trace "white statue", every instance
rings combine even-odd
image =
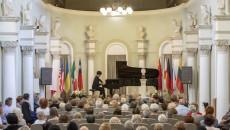
[[[176,19],[174,19],[173,18],[172,23],[174,30],[173,38],[174,37],[181,37],[181,32],[180,34],[181,28],[181,26],[179,26]]]
[[[208,9],[206,5],[202,5],[201,8],[202,17],[201,24],[204,25],[208,25],[209,21],[208,23],[209,19],[209,14]]]
[[[44,23],[45,23],[46,16],[45,15],[41,15],[38,23],[39,23],[39,31],[41,32],[45,32],[46,30]]]
[[[218,14],[221,15],[225,15],[225,0],[218,0],[218,4],[217,2],[218,6]]]
[[[29,2],[27,5],[27,9],[23,10],[23,24],[26,25],[33,25],[33,18],[31,10],[32,10],[32,3]]]
[[[59,30],[60,25],[61,25],[59,20],[55,20],[54,25],[52,29],[52,36],[55,37],[60,37]]]
[[[88,28],[87,33],[88,38],[89,36],[89,40],[94,40],[94,38],[95,34],[94,29],[92,25],[91,24]]]
[[[146,34],[144,31],[144,27],[140,26],[138,28],[138,36],[139,40],[144,40],[144,38]]]
[[[1,3],[2,11],[2,16],[13,16],[13,11],[14,11],[12,7],[11,9],[11,6],[13,2],[13,0],[2,0],[2,5]]]
[[[187,21],[188,25],[187,29],[190,31],[194,30],[195,28],[195,19],[192,12],[189,12],[187,16],[188,18],[188,23]]]

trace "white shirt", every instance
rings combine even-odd
[[[34,124],[43,124],[47,121],[44,120],[41,120],[37,119]]]
[[[46,116],[47,116],[51,115],[49,113],[50,109],[48,107],[44,109],[41,109],[40,107],[36,109],[36,113],[39,111],[43,111],[44,112]]]

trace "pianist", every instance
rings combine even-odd
[[[102,72],[101,71],[97,71],[97,74],[94,79],[93,83],[92,88],[97,90],[100,91],[100,95],[103,95],[103,98],[105,98],[105,92],[103,87],[99,87],[100,85],[104,85],[104,84],[100,78],[99,78],[102,74]]]

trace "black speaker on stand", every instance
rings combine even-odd
[[[187,84],[187,100],[189,103],[189,85],[192,84],[192,67],[188,66],[183,66],[182,69],[182,84]]]
[[[41,85],[45,85],[45,98],[46,96],[46,85],[52,85],[52,68],[41,68],[41,72],[40,83]]]

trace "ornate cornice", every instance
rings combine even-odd
[[[148,40],[136,40],[137,43],[148,43]]]
[[[195,54],[196,54],[198,49],[196,48],[188,48],[186,49],[187,51],[188,56],[195,56]]]
[[[85,43],[96,43],[98,41],[96,40],[85,40]]]
[[[229,49],[229,45],[230,45],[228,40],[217,40],[216,42],[217,48],[217,52],[220,52],[227,53]]]
[[[226,15],[214,15],[213,18],[213,20],[224,21],[229,21],[230,20],[230,16]]]
[[[211,49],[211,45],[200,45],[199,47],[199,51],[200,55],[209,55],[209,53]]]
[[[180,57],[182,53],[182,51],[172,51],[172,57],[175,59],[181,58]]]
[[[198,31],[197,30],[194,30],[190,31],[185,31],[183,32],[187,35],[193,35],[198,34]]]
[[[37,31],[36,30],[35,35],[48,35],[50,33],[48,32],[41,32]]]
[[[37,26],[31,25],[21,25],[20,28],[22,30],[34,30],[36,27]]]
[[[199,31],[201,29],[212,29],[212,25],[199,25],[198,27]]]
[[[36,53],[41,54],[46,54],[47,53],[47,49],[46,48],[44,49],[36,49]]]
[[[19,22],[20,18],[21,17],[13,17],[5,16],[1,16],[0,19],[1,22]]]

